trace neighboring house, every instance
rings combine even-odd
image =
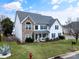
[[[69,35],[69,32],[70,28],[68,28],[68,25],[63,25],[65,26],[62,26],[64,36],[65,35]]]
[[[66,38],[69,39],[75,39],[75,38],[74,34],[79,33],[79,21],[75,21],[73,22],[72,22],[68,24],[63,26],[63,31],[65,35]]]
[[[73,33],[77,31],[79,32],[79,21],[76,21],[72,22],[68,24],[63,26],[63,32],[66,34],[71,34],[71,31]]]
[[[49,37],[47,38],[52,39],[56,38],[60,35],[62,35],[62,27],[59,21],[57,20],[59,19],[54,19],[50,16],[46,16],[39,14],[27,12],[19,11],[16,12],[15,21],[15,34],[17,38],[19,38],[21,42],[25,42],[25,39],[29,37],[34,38],[34,40],[37,40],[39,37],[39,40],[42,39]]]

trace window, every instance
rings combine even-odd
[[[26,25],[26,29],[30,29],[28,30],[32,29],[32,26],[30,22],[27,22]]]
[[[44,25],[39,26],[42,28],[40,29],[47,29],[47,27],[48,26]]]
[[[59,28],[59,26],[57,25],[55,25],[55,29],[58,30]]]
[[[52,38],[55,38],[55,33],[52,33]]]
[[[46,37],[46,33],[45,34],[44,32],[43,37]]]
[[[58,33],[58,36],[61,36],[61,33]]]
[[[38,25],[37,26],[36,24],[35,29],[38,30]]]
[[[41,38],[41,34],[36,34],[35,38],[36,36],[36,39]]]

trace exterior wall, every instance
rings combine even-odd
[[[15,34],[17,38],[19,38],[21,42],[25,42],[26,37],[27,37],[28,33],[31,36],[34,34],[34,31],[42,31],[40,28],[40,25],[38,25],[38,30],[35,30],[35,25],[31,19],[31,18],[27,17],[27,19],[23,23],[20,23],[18,16],[16,16],[16,21],[15,21]],[[57,20],[54,22],[54,24],[52,24],[51,28],[49,29],[49,27],[47,26],[47,31],[49,31],[49,33],[47,33],[49,38],[52,39],[52,33],[55,33],[56,35],[55,36],[55,38],[58,37],[58,33],[61,33],[62,34],[63,32],[62,32],[62,28],[61,26]],[[32,29],[31,30],[28,30],[26,29],[26,22],[30,22],[32,24]],[[55,30],[55,25],[58,25],[59,26],[59,29],[58,30]],[[44,30],[43,31],[44,31]]]
[[[41,27],[41,25],[38,25],[38,30],[35,29],[35,24],[34,27],[34,31],[46,31],[47,30],[48,32],[49,28],[46,24],[47,28],[48,29],[40,29]]]
[[[73,30],[72,28],[64,28],[63,26],[63,34],[66,35],[70,35],[75,32]],[[72,33],[71,34],[71,32],[72,32]]]
[[[36,24],[35,26],[34,24],[34,31],[40,31],[40,25],[36,25],[38,26],[38,30],[35,29]]]
[[[49,30],[50,34],[49,32],[49,38],[52,39],[54,39],[52,37],[52,33],[55,33],[55,38],[58,37],[58,33],[61,33],[62,35],[62,27],[57,20],[56,20]],[[55,25],[58,25],[59,27],[59,29],[57,30],[55,29]]]
[[[35,26],[34,24],[34,39],[35,41],[38,40],[40,41],[44,39],[45,37],[42,36],[44,35],[45,33],[47,38],[48,36],[48,32],[49,34],[48,30],[49,28],[46,24],[47,28],[48,29],[41,29],[41,25],[36,25],[38,26],[38,30],[35,29],[36,24]]]
[[[31,36],[33,35],[34,28],[34,24],[30,18],[27,18],[22,24],[22,36],[23,34],[22,38],[24,42],[28,34]],[[26,22],[30,22],[32,25],[32,29],[30,30],[26,29]]]
[[[63,28],[63,33],[67,35],[69,34],[69,29],[65,28]]]
[[[22,41],[22,25],[19,20],[18,16],[16,16],[15,27],[15,34],[18,39],[20,39],[21,43]]]

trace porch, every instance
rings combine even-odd
[[[38,41],[36,42],[45,41],[46,38],[48,38],[48,33],[50,32],[46,31],[36,31],[35,30],[34,35],[35,42]]]

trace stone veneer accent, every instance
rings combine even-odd
[[[32,36],[34,29],[34,25],[33,21],[29,18],[27,18],[22,24],[22,39],[24,39],[23,42],[25,41],[25,36],[28,34]],[[27,30],[26,27],[26,22],[30,22],[32,25],[32,29],[31,30]]]

